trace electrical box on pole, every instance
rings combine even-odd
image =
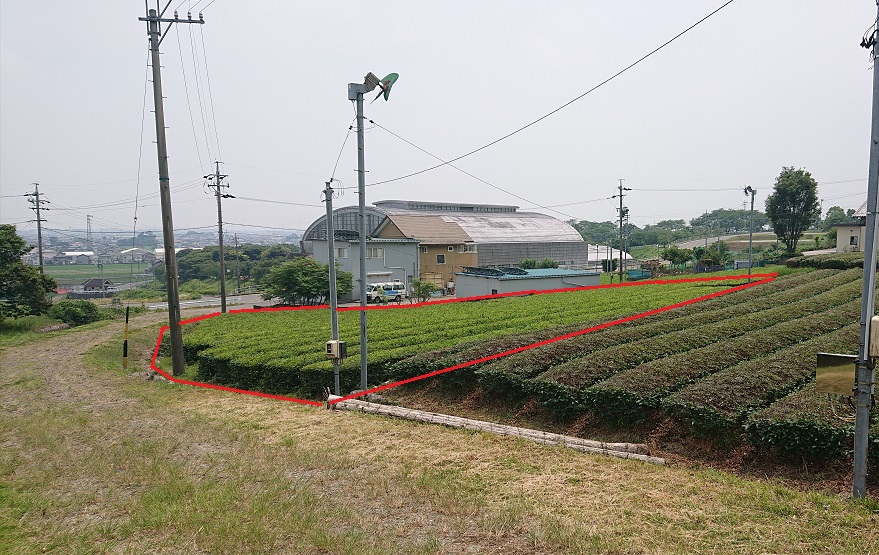
[[[345,341],[335,340],[326,341],[326,354],[327,358],[341,360],[347,358],[347,345]]]

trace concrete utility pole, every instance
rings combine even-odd
[[[41,223],[47,221],[41,218],[41,210],[48,210],[48,208],[41,208],[43,204],[49,203],[49,201],[40,198],[42,194],[39,192],[38,183],[33,183],[35,192],[27,194],[29,202],[34,206],[30,208],[36,212],[36,220],[33,220],[37,223],[38,245],[39,269],[41,274],[44,274],[44,266],[41,227]]]
[[[364,121],[363,106],[364,94],[374,89],[377,84],[377,78],[374,84],[369,80],[369,73],[364,84],[348,83],[348,99],[355,102],[357,127],[358,167],[358,187],[359,207],[358,218],[360,282],[360,352],[361,374],[361,390],[367,390],[367,313],[366,309],[367,303],[366,289],[367,283],[366,254],[366,240],[367,230],[365,210],[365,171],[364,134]]]
[[[226,292],[225,263],[224,256],[224,245],[222,221],[222,211],[221,198],[232,198],[227,194],[223,195],[221,191],[223,187],[229,188],[221,181],[229,175],[220,174],[219,165],[220,161],[215,161],[215,165],[216,169],[214,174],[203,176],[210,181],[208,186],[216,189],[216,194],[218,214],[218,231],[219,253],[220,294],[221,298],[221,313],[227,313]]]
[[[867,457],[869,439],[870,413],[875,376],[874,365],[869,353],[870,325],[875,309],[877,214],[877,195],[879,195],[879,69],[876,56],[876,39],[878,30],[874,30],[872,35],[861,43],[865,48],[870,48],[873,62],[873,82],[871,136],[869,156],[866,216],[860,338],[855,387],[856,399],[854,453],[853,497],[857,499],[866,497]]]
[[[619,179],[619,193],[610,198],[619,198],[619,206],[618,210],[619,214],[620,251],[619,261],[620,259],[619,270],[620,284],[623,280],[624,262],[624,219],[627,217],[628,209],[623,206],[624,191],[629,191],[632,189],[623,187],[623,179]]]
[[[237,232],[234,236],[236,255],[236,294],[240,294],[240,252],[238,247],[238,243]]]
[[[86,232],[87,248],[88,250],[93,251],[92,221],[92,216],[87,214],[87,228]]]
[[[333,213],[332,203],[333,195],[333,190],[331,186],[332,181],[327,181],[324,193],[326,206],[328,254],[329,282],[329,296],[331,319],[331,328],[332,340],[339,341],[338,315],[337,312],[337,285],[336,278],[335,257]],[[340,390],[340,378],[339,374],[340,366],[340,358],[333,358],[334,380],[334,391],[337,396],[341,395]]]
[[[185,369],[182,340],[182,331],[180,327],[180,311],[179,290],[170,193],[170,185],[163,105],[159,46],[173,23],[205,23],[200,13],[199,20],[179,19],[175,11],[174,18],[162,18],[162,16],[170,1],[160,13],[152,9],[148,10],[147,16],[138,19],[148,23],[148,33],[150,40],[151,61],[153,82],[160,195],[163,226],[163,235],[169,318],[169,333],[171,344],[173,375],[182,375]],[[163,35],[161,30],[162,22],[170,24]]]
[[[750,283],[752,271],[753,252],[752,248],[753,240],[753,218],[756,190],[749,186],[746,186],[744,190],[745,196],[750,194],[751,200],[750,205],[749,228],[749,256],[748,279],[748,283]]]

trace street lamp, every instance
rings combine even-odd
[[[355,102],[357,128],[358,164],[358,189],[359,203],[358,220],[360,255],[360,338],[361,390],[367,390],[367,313],[366,280],[367,276],[366,261],[366,237],[367,231],[365,209],[365,175],[363,98],[365,93],[373,91],[376,87],[380,88],[379,96],[383,95],[387,102],[391,88],[398,78],[398,74],[392,73],[380,80],[370,71],[365,77],[363,83],[348,83],[348,100]],[[328,218],[332,217],[331,213]]]
[[[750,284],[752,269],[752,259],[753,227],[753,219],[754,205],[756,190],[749,186],[746,186],[744,190],[745,196],[750,195],[751,199],[750,207],[749,226],[749,256],[748,277],[748,281]]]

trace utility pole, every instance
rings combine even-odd
[[[203,176],[210,181],[208,186],[216,189],[216,194],[218,214],[219,268],[220,279],[221,313],[227,313],[226,294],[225,263],[224,256],[224,245],[222,221],[222,213],[221,198],[235,198],[230,195],[221,193],[223,187],[229,188],[221,181],[229,175],[220,174],[219,165],[220,161],[215,161],[215,174]]]
[[[857,371],[854,391],[856,397],[854,448],[853,498],[866,498],[867,456],[869,440],[870,410],[872,400],[875,375],[875,363],[870,357],[869,346],[871,321],[875,311],[877,208],[879,192],[879,71],[876,54],[876,38],[879,31],[875,30],[869,38],[865,37],[861,45],[870,49],[873,63],[873,84],[871,134],[869,157],[864,256],[864,268],[862,290],[861,323],[859,346],[859,358],[856,364]]]
[[[42,242],[41,227],[41,223],[47,221],[41,218],[41,210],[48,210],[48,208],[42,208],[42,205],[50,202],[40,198],[42,194],[39,192],[38,183],[33,183],[35,192],[27,194],[29,202],[33,205],[31,209],[35,211],[36,215],[37,230],[38,236],[38,245],[39,267],[41,275],[44,274],[44,266]]]
[[[163,235],[169,318],[169,334],[171,342],[172,368],[175,376],[183,374],[185,367],[183,354],[182,333],[180,326],[180,312],[179,289],[170,192],[170,186],[162,91],[160,57],[159,46],[173,23],[192,23],[203,24],[204,20],[200,13],[198,20],[192,20],[190,14],[186,20],[177,18],[176,11],[173,18],[162,17],[170,1],[160,13],[153,9],[149,9],[146,16],[138,19],[148,23],[148,32],[150,43],[157,149],[160,193],[163,227]],[[169,24],[163,35],[161,30],[162,22]]]
[[[332,202],[333,196],[333,190],[331,186],[332,180],[327,182],[324,192],[326,207],[326,222],[328,250],[329,287],[332,340],[339,341],[339,336],[337,305],[337,290],[335,260],[334,231]],[[334,392],[336,396],[341,395],[340,390],[340,378],[339,374],[340,366],[340,358],[333,358]]]
[[[240,294],[240,254],[238,246],[238,241],[237,234],[236,232],[234,236],[236,255],[236,294]]]
[[[751,281],[753,254],[752,246],[753,242],[753,218],[756,190],[749,186],[745,186],[744,193],[751,196],[749,223],[749,256],[748,279],[748,284]]]
[[[87,250],[91,251],[95,250],[93,248],[92,223],[92,216],[87,214],[87,227],[86,234],[87,246]]]
[[[624,263],[623,265],[624,257],[624,219],[626,219],[629,210],[623,206],[624,191],[629,191],[632,189],[623,187],[623,179],[619,179],[619,193],[610,198],[619,198],[619,206],[618,210],[619,214],[620,253],[619,259],[620,261],[619,270],[620,284],[623,280]]]

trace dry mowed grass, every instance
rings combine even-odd
[[[879,514],[876,503],[854,503],[837,494],[799,491],[777,482],[744,479],[709,469],[664,467],[583,454],[517,440],[354,413],[318,409],[253,397],[145,381],[143,375],[160,316],[148,315],[135,321],[133,373],[118,370],[119,325],[58,335],[0,352],[0,552],[14,553],[666,553],[879,553]]]

